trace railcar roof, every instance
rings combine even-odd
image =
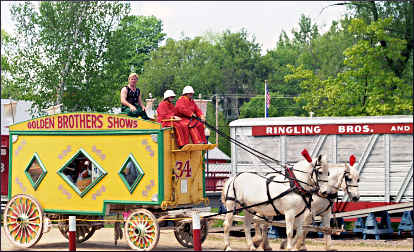
[[[344,117],[288,117],[248,118],[240,119],[230,122],[229,127],[245,127],[256,126],[279,125],[303,125],[326,124],[368,124],[373,123],[377,124],[384,123],[413,123],[413,115],[391,115],[389,116],[366,116]]]

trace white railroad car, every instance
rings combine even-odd
[[[33,103],[26,101],[13,101],[10,99],[1,99],[1,165],[0,169],[1,179],[1,200],[2,212],[7,201],[9,168],[9,126],[16,123],[31,119],[30,108]]]
[[[349,202],[343,211],[347,211],[402,202],[413,202],[413,117],[404,115],[389,116],[339,117],[288,117],[266,118],[252,118],[236,120],[230,123],[230,131],[231,137],[270,156],[283,162],[296,162],[304,158],[299,154],[305,147],[313,157],[319,154],[326,154],[329,163],[339,163],[348,162],[350,155],[355,155],[357,159],[357,168],[360,172],[360,181],[359,186],[361,197],[359,202]],[[247,171],[265,172],[271,170],[258,159],[238,146],[231,144],[232,164],[232,174]],[[340,200],[348,201],[347,197],[340,194]],[[277,167],[274,163],[272,167]]]

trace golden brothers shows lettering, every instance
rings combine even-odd
[[[153,122],[148,122],[144,120],[129,117],[121,115],[116,115],[96,113],[69,113],[67,114],[61,114],[53,115],[35,119],[28,121],[24,124],[25,128],[15,129],[13,130],[27,130],[25,129],[34,130],[60,130],[64,129],[73,130],[80,129],[78,130],[89,129],[97,129],[101,130],[108,129],[138,129],[139,124],[144,124],[149,123],[153,124]]]

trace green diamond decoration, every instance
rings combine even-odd
[[[77,193],[82,197],[96,185],[107,173],[97,162],[88,155],[88,153],[81,148],[81,149],[64,164],[64,166],[57,171],[58,175],[62,177],[69,186]]]
[[[24,171],[30,182],[36,191],[38,187],[41,182],[45,176],[47,172],[37,153],[34,153],[34,154],[28,165]]]
[[[121,168],[118,173],[124,183],[131,194],[132,194],[134,190],[141,180],[144,175],[144,173],[141,167],[136,160],[132,154],[130,154],[123,164]]]

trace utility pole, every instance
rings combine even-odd
[[[216,95],[216,108],[215,106],[216,112],[216,129],[220,129],[218,127],[218,102],[219,98],[217,94]],[[218,134],[216,131],[216,143],[217,149],[219,145],[218,138]]]

